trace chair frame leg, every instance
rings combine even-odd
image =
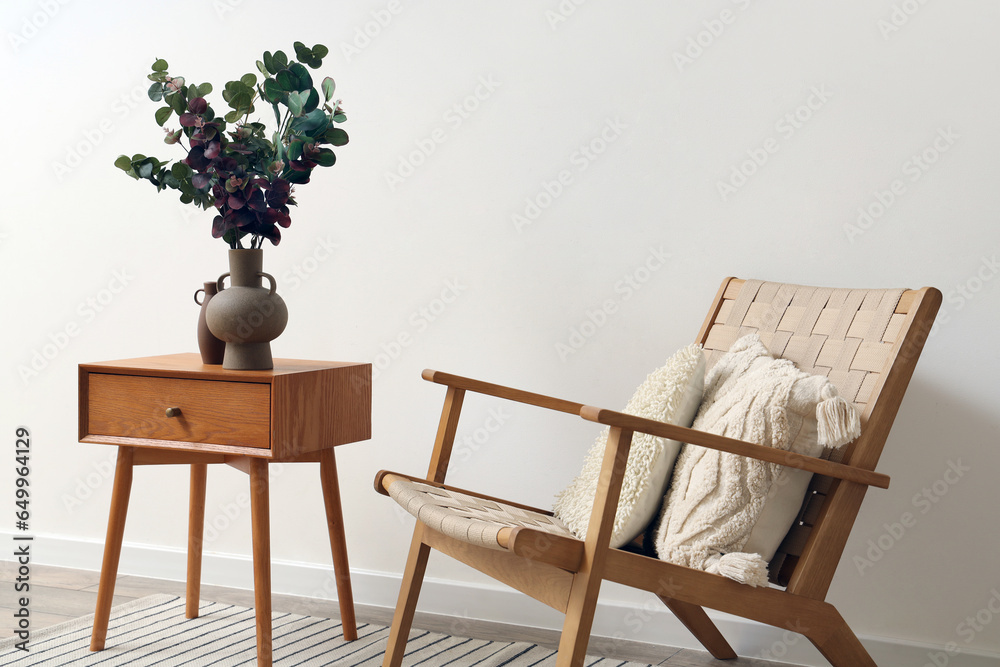
[[[346,641],[356,640],[358,636],[348,558],[339,484],[334,449],[330,448],[322,450],[320,457],[321,484],[322,488],[333,562],[342,627],[343,636]]]
[[[133,462],[134,448],[120,445],[118,452],[102,566],[90,648],[91,651],[99,651],[104,649],[113,599],[133,476]]]
[[[192,463],[190,473],[190,487],[187,568],[186,597],[186,618],[193,619],[198,617],[199,611],[205,512],[207,479],[207,463]]]
[[[719,660],[729,660],[737,658],[737,654],[712,621],[702,607],[693,604],[663,596],[657,596],[709,652],[713,657]]]
[[[825,638],[821,640],[806,635],[833,667],[878,667],[860,641],[841,616],[837,613],[834,622],[836,626],[833,632],[826,633]]]
[[[403,659],[430,552],[430,547],[423,542],[422,535],[423,531],[422,524],[418,523],[413,535],[398,599],[395,609],[389,637],[383,662],[383,667],[400,667]]]

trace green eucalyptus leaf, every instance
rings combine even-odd
[[[319,95],[315,88],[312,88],[306,93],[307,97],[303,109],[303,113],[309,113],[316,109],[319,105],[320,100]]]
[[[329,121],[325,113],[318,109],[316,109],[292,121],[291,126],[294,130],[308,134],[311,136],[316,136],[325,132]]]
[[[287,68],[288,64],[288,58],[285,53],[279,50],[274,53],[273,58],[273,62],[276,68],[271,71],[275,71]]]
[[[339,128],[331,128],[326,133],[324,137],[327,142],[334,146],[342,146],[347,144],[349,140],[347,132]]]
[[[170,106],[166,106],[158,109],[155,113],[155,119],[157,124],[162,127],[169,118],[173,111]]]
[[[274,66],[272,53],[266,50],[263,55],[263,64],[267,72],[264,74],[272,74],[276,73],[276,69]]]
[[[135,171],[139,178],[145,178],[147,179],[151,177],[153,173],[153,165],[146,160],[135,167]]]
[[[226,121],[230,123],[234,123],[241,118],[243,114],[236,110],[227,113],[224,117]]]
[[[163,96],[163,87],[162,83],[156,82],[151,85],[147,92],[147,94],[150,100],[156,102],[162,100]]]
[[[311,171],[305,171],[289,170],[287,174],[284,177],[287,181],[293,184],[303,184],[309,181]],[[293,202],[289,201],[290,205]]]
[[[171,95],[165,98],[168,104],[179,116],[186,112],[187,103],[185,95],[181,93]]]
[[[151,68],[153,71],[160,72],[165,72],[168,68],[168,64],[166,60],[162,59],[157,59],[153,64]]]
[[[123,171],[134,179],[138,179],[138,178],[133,169],[131,160],[126,155],[121,155],[115,160],[114,165]]]
[[[172,176],[180,181],[190,178],[194,172],[189,165],[181,162],[175,162],[170,169]]]
[[[257,83],[257,79],[256,75],[252,73],[249,73],[242,76],[240,80],[246,87],[253,88]]]
[[[302,140],[297,140],[290,143],[287,149],[287,156],[289,160],[296,160],[300,158],[302,154],[303,144]]]
[[[327,167],[333,166],[336,161],[336,155],[331,149],[322,148],[315,160],[320,166]]]
[[[292,115],[296,117],[301,116],[303,109],[304,102],[301,97],[301,93],[296,91],[288,94],[287,104],[288,108]]]
[[[266,67],[265,63],[260,60],[256,60],[256,65],[258,69],[265,78],[269,76],[270,74]]]
[[[274,78],[267,78],[262,85],[262,96],[269,102],[273,104],[276,103],[282,99],[285,93]]]
[[[323,80],[321,85],[325,100],[327,102],[331,100],[334,94],[336,87],[335,81],[330,77],[325,77]]]
[[[329,51],[327,47],[321,44],[317,44],[312,47],[312,51],[315,56],[320,59],[324,58],[328,55]]]
[[[347,119],[346,115],[343,113],[337,113],[332,116],[332,120],[335,122],[341,123],[346,121]]]
[[[275,75],[275,81],[280,89],[285,92],[291,92],[296,90],[297,81],[295,76],[287,69],[283,69]]]
[[[288,68],[297,80],[297,82],[295,90],[301,91],[305,91],[313,87],[312,79],[307,69],[301,63],[292,63]]]

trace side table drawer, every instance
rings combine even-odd
[[[89,434],[99,435],[231,445],[266,449],[270,448],[270,384],[95,373],[90,373],[87,406]],[[180,408],[180,414],[171,418],[166,415],[167,408]]]

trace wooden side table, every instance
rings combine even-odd
[[[186,616],[193,619],[198,616],[206,491],[207,465],[225,463],[249,474],[250,486],[258,665],[271,666],[272,642],[268,462],[319,462],[321,480],[345,641],[357,638],[334,446],[371,438],[371,364],[275,359],[272,371],[233,371],[202,363],[198,354],[179,354],[79,365],[79,441],[119,446],[91,646],[95,652],[104,648],[123,538],[133,470],[135,465],[190,464],[191,470],[186,600]]]

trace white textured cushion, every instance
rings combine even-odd
[[[800,511],[811,473],[687,444],[679,456],[655,536],[656,551],[661,559],[723,575],[751,585],[767,585],[766,566]],[[837,447],[856,438],[860,429],[856,409],[837,395],[837,389],[825,377],[809,375],[797,369],[791,361],[772,358],[755,333],[739,339],[707,374],[704,399],[692,428],[810,456],[819,456],[825,446]]]
[[[657,516],[680,446],[676,441],[635,432],[633,438],[610,543],[615,548],[625,545],[639,535]],[[662,367],[649,375],[625,407],[624,413],[687,427],[691,424],[701,399],[706,364],[701,346],[693,344],[678,351]],[[581,473],[567,488],[557,495],[554,512],[579,538],[585,539],[594,501],[609,429],[605,429],[589,451]]]

